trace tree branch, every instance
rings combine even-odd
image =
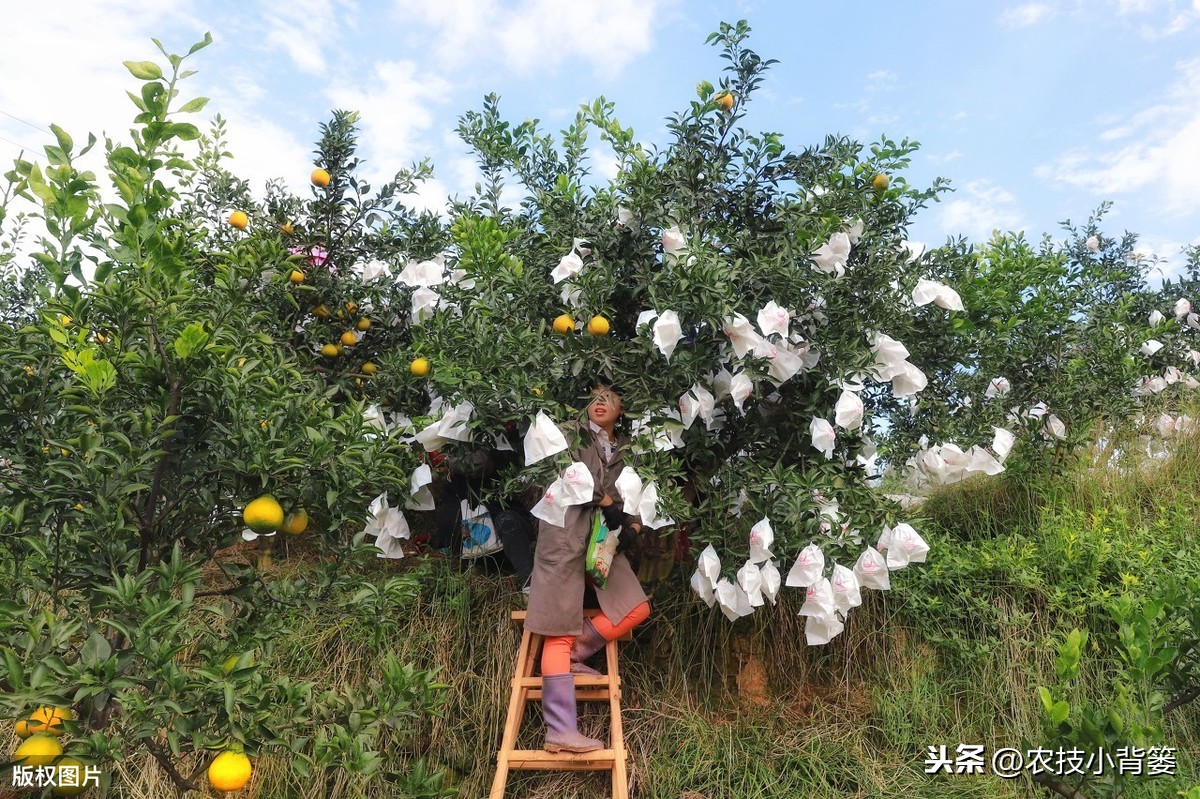
[[[1164,715],[1170,713],[1200,697],[1200,684],[1186,689],[1174,697],[1164,706],[1163,711]]]
[[[168,774],[181,793],[187,790],[200,790],[195,781],[195,776],[190,780],[180,774],[157,742],[146,739],[145,743],[148,750],[160,765]]]

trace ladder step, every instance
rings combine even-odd
[[[612,697],[612,695],[607,687],[601,688],[586,688],[576,689],[576,698],[577,702],[594,702],[609,701]],[[542,692],[540,688],[534,688],[527,691],[526,696],[527,700],[532,701],[542,701]],[[618,689],[615,694],[617,699],[620,699],[621,694]]]
[[[508,755],[508,765],[510,769],[529,770],[611,770],[615,762],[615,751],[611,748],[585,753],[553,753],[542,750],[513,750]]]
[[[606,688],[610,687],[609,675],[575,675],[574,684],[577,690],[581,688]],[[518,677],[513,679],[513,684],[525,688],[542,688],[542,676],[533,677]],[[619,686],[620,678],[616,677],[613,681],[614,687]]]

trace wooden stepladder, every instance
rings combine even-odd
[[[540,749],[524,750],[515,748],[528,701],[542,700],[542,677],[535,675],[544,637],[523,628],[526,611],[514,611],[511,615],[514,622],[522,625],[522,636],[513,678],[502,742],[497,758],[497,768],[489,795],[490,799],[503,799],[510,770],[610,770],[613,799],[628,799],[628,789],[626,763],[627,755],[624,743],[620,703],[621,694],[616,641],[610,641],[605,645],[606,673],[600,676],[575,675],[576,702],[609,702],[611,719],[609,748],[581,754],[569,753],[551,753]],[[587,618],[598,614],[599,610],[590,609],[582,611]],[[631,633],[618,640],[631,640]]]

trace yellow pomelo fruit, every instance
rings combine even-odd
[[[553,320],[553,328],[555,332],[562,334],[566,334],[574,330],[575,322],[573,318],[568,314],[562,314]]]
[[[362,365],[361,370],[363,374],[369,375],[373,375],[377,373],[379,368],[377,365],[372,362],[367,362]]]
[[[303,533],[307,527],[308,523],[308,518],[306,510],[302,508],[297,510],[294,510],[285,517],[283,524],[279,529],[282,532],[291,535],[297,535]]]
[[[723,92],[714,99],[721,110],[727,112],[731,110],[734,104],[734,97],[732,93],[728,92]]]
[[[340,338],[341,344],[345,346],[355,346],[358,342],[358,338],[355,332],[351,331],[347,331],[342,334]]]
[[[323,304],[319,304],[312,309],[312,313],[319,318],[327,318],[330,314],[328,307]]]
[[[56,737],[45,733],[32,735],[19,746],[14,754],[14,764],[28,766],[48,766],[63,753],[62,746]]]
[[[321,349],[321,355],[328,358],[333,358],[339,356],[341,353],[341,348],[335,344],[324,344]]]
[[[56,771],[54,780],[55,784],[51,792],[53,796],[76,796],[85,792],[90,786],[85,783],[86,767],[79,759],[69,756],[65,756],[58,759],[54,767]],[[69,778],[74,784],[67,785],[63,783]]]
[[[209,784],[215,789],[221,791],[233,791],[238,790],[245,786],[249,780],[252,773],[252,766],[250,760],[243,752],[225,751],[218,755],[209,766],[207,773]]]
[[[429,374],[431,367],[429,360],[423,357],[420,357],[413,360],[410,365],[410,372],[417,377],[423,377]]]
[[[369,330],[371,326],[371,321],[367,318],[364,317],[359,319],[356,325],[357,330],[364,332]]]
[[[228,219],[228,223],[233,227],[240,230],[244,229],[248,226],[249,220],[248,215],[243,211],[238,210],[233,212]]]
[[[303,282],[305,278],[303,272],[296,270],[291,270],[289,274],[289,281],[294,284],[298,284]]]
[[[598,315],[591,318],[587,326],[587,332],[592,335],[597,336],[607,335],[610,329],[609,321],[603,315]]]
[[[885,174],[880,173],[875,175],[871,185],[876,192],[881,194],[886,191],[890,183],[889,177]]]
[[[278,501],[272,496],[268,494],[251,501],[243,510],[243,519],[247,526],[254,531],[260,533],[267,533],[277,529],[284,523],[284,512]]]
[[[324,169],[318,168],[311,173],[310,178],[312,183],[316,186],[323,188],[330,186],[331,178],[329,172]]]
[[[35,734],[41,734],[60,735],[63,731],[62,721],[73,719],[73,713],[68,709],[46,706],[42,706],[33,711],[27,719],[18,721],[15,726],[18,736],[25,738]]]

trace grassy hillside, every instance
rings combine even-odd
[[[654,615],[622,649],[625,719],[635,797],[989,797],[1050,795],[1023,779],[1005,780],[993,775],[929,776],[924,773],[925,752],[932,745],[1049,746],[1037,686],[1054,686],[1057,643],[1074,627],[1090,631],[1079,678],[1059,688],[1072,705],[1110,702],[1123,678],[1116,625],[1108,610],[1121,593],[1154,599],[1177,577],[1200,575],[1195,519],[1200,515],[1200,449],[1195,439],[1178,445],[1169,461],[1127,461],[1121,469],[1090,469],[1031,493],[999,480],[977,480],[939,491],[922,508],[930,561],[895,574],[891,593],[868,592],[844,634],[827,647],[805,647],[798,591],[784,590],[780,606],[732,624],[694,600],[679,570],[653,587]],[[409,775],[416,767],[445,772],[444,795],[484,796],[490,783],[518,640],[508,612],[525,606],[513,577],[468,570],[436,557],[372,564],[368,579],[381,586],[398,571],[411,578],[394,583],[384,598],[327,614],[293,613],[286,636],[262,653],[258,668],[361,691],[389,654],[423,669],[435,668],[446,687],[440,717],[414,719],[413,729],[382,743],[384,774]],[[280,757],[261,757],[248,797],[405,797],[402,782],[384,776],[368,781],[336,769],[297,780]],[[1166,716],[1163,743],[1177,748],[1177,776],[1132,780],[1124,794],[1089,792],[1082,796],[1173,797],[1200,782],[1200,701]],[[513,774],[509,797],[597,797],[609,795],[602,776],[534,773]],[[119,765],[130,796],[167,797],[175,793],[155,763],[148,758]],[[583,706],[583,729],[604,735],[601,708]],[[522,745],[540,746],[540,720],[530,714]],[[286,572],[309,568],[301,551],[276,566]],[[434,779],[420,796],[438,795]]]

